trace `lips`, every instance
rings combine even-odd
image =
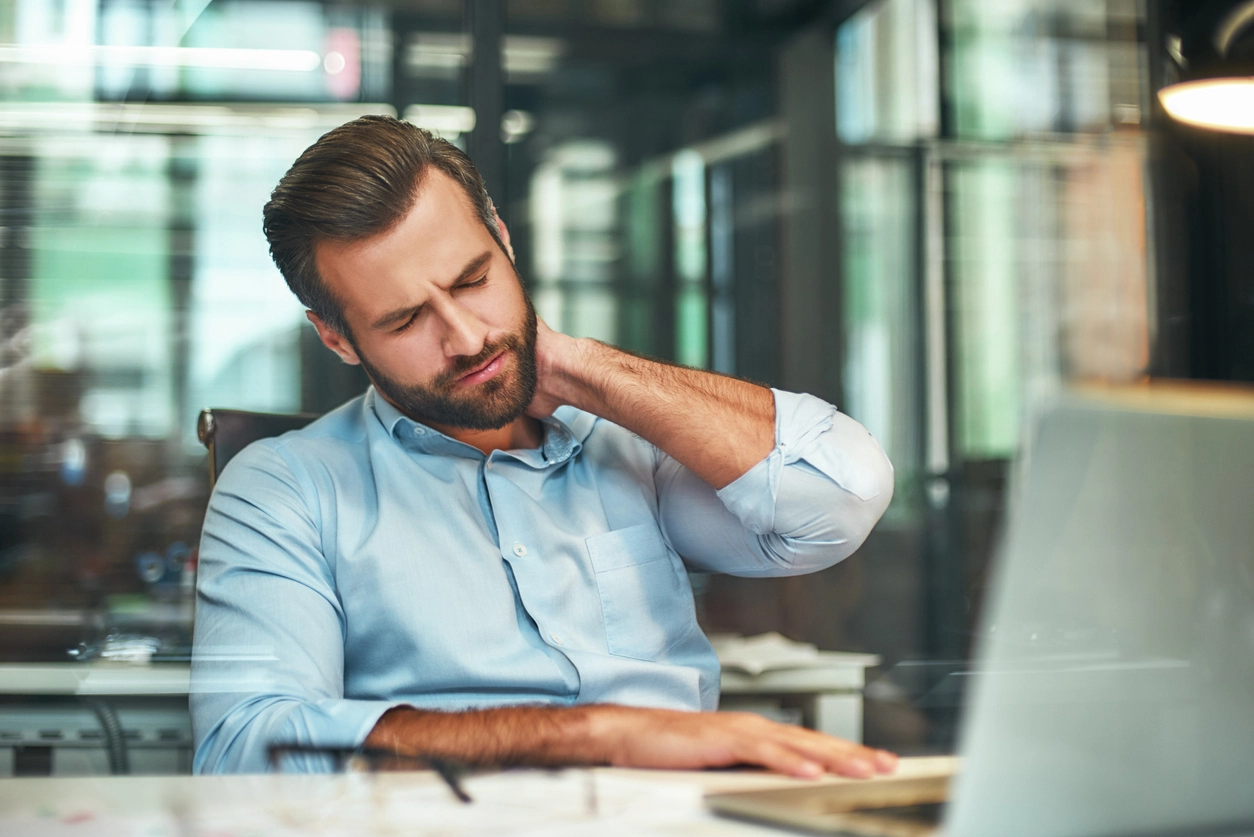
[[[499,373],[503,367],[506,351],[503,350],[481,366],[457,379],[456,384],[460,386],[473,386],[489,380]]]

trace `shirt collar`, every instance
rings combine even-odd
[[[562,406],[552,416],[541,419],[544,435],[540,449],[519,451],[508,454],[527,464],[540,468],[563,462],[577,455],[599,418],[570,406]],[[435,429],[407,417],[386,399],[379,395],[375,387],[370,386],[366,395],[366,402],[390,436],[408,447],[425,453],[484,458],[482,452]]]

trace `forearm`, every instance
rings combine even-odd
[[[364,745],[405,755],[434,757],[478,766],[545,766],[610,764],[614,766],[665,769],[689,769],[755,764],[789,774],[813,778],[827,771],[862,777],[893,770],[896,760],[894,756],[812,731],[774,723],[757,716],[734,713],[698,713],[603,704],[578,707],[513,707],[443,713],[402,707],[383,714]]]
[[[548,379],[555,401],[567,403],[607,419],[639,435],[679,461],[713,487],[722,488],[748,471],[771,451],[775,442],[774,400],[769,389],[737,379],[642,358],[595,341],[578,340],[550,366]]]
[[[518,706],[454,712],[421,710],[411,707],[396,707],[381,717],[365,741],[365,746],[395,752],[402,755],[436,757],[473,765],[494,766],[531,765],[606,764],[609,760],[602,743],[594,739],[593,731],[599,729],[595,718],[609,707],[597,706],[571,707]]]

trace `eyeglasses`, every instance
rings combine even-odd
[[[369,772],[409,769],[430,769],[436,773],[460,802],[470,804],[473,800],[461,785],[461,778],[466,772],[465,766],[446,759],[420,754],[405,754],[390,750],[364,747],[354,748],[320,747],[296,744],[273,744],[268,747],[268,760],[272,770],[279,771],[284,757],[301,755],[327,757],[332,758],[336,771]]]

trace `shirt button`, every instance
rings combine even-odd
[[[562,641],[560,636],[554,633],[550,635],[550,636],[555,645],[562,646]]]
[[[516,556],[523,557],[527,555],[527,550],[525,546],[520,543],[516,543],[513,547],[513,552]]]
[[[415,435],[424,435],[426,431],[425,428],[418,426],[414,426],[413,431]]]

